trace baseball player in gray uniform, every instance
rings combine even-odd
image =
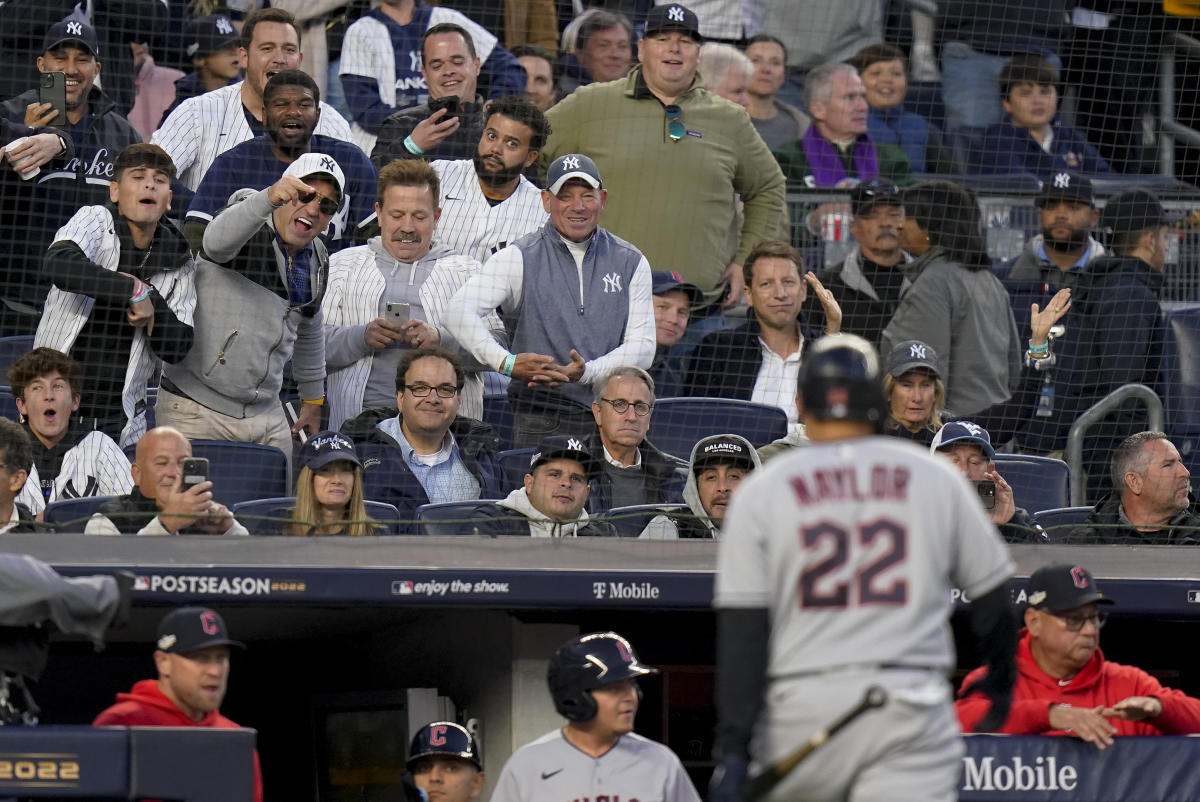
[[[419,729],[412,740],[406,765],[415,786],[423,791],[430,802],[472,802],[478,798],[483,788],[485,777],[478,747],[471,733],[463,725],[447,721],[434,721]],[[406,799],[413,799],[413,795],[406,795]]]
[[[636,680],[658,671],[640,663],[627,640],[612,631],[579,636],[560,647],[551,658],[548,670],[548,684],[557,712],[569,720],[565,727],[551,732],[518,749],[505,763],[490,802],[565,802],[573,799],[674,802],[699,802],[699,797],[677,756],[668,748],[632,732],[641,696]]]
[[[775,785],[770,799],[839,800],[955,800],[962,746],[947,677],[956,660],[949,624],[952,588],[961,588],[972,600],[972,625],[998,674],[984,691],[993,701],[988,728],[1005,720],[1012,683],[1015,628],[1006,586],[1014,566],[999,535],[961,475],[910,443],[877,435],[886,416],[878,354],[868,342],[853,335],[824,336],[809,349],[799,375],[799,396],[811,445],[776,459],[747,479],[732,502],[720,544],[714,603],[718,612],[716,769],[709,799],[718,802],[742,799],[750,754],[760,770],[777,767],[824,729],[835,732],[816,758],[801,762]],[[864,711],[839,730],[828,725],[855,708]],[[877,708],[867,708],[866,689]]]

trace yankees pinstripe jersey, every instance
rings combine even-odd
[[[176,167],[180,182],[194,191],[218,155],[255,136],[246,118],[241,98],[241,81],[187,100],[171,113],[152,137],[151,142],[160,146],[170,155]],[[321,101],[321,115],[314,132],[345,141],[351,140],[350,125],[333,107]]]
[[[465,254],[484,264],[492,255],[523,236],[539,229],[549,217],[542,204],[540,190],[522,175],[512,196],[493,206],[482,193],[472,160],[435,160],[431,165],[439,175],[441,216],[438,221],[435,236],[436,240],[456,253]]]
[[[621,735],[614,746],[602,756],[594,758],[569,743],[561,730],[555,730],[518,749],[505,763],[490,802],[566,802],[570,800],[610,800],[614,802],[699,802],[699,797],[677,756],[668,748],[634,733]]]
[[[129,461],[117,443],[100,431],[91,431],[63,455],[60,471],[51,486],[48,498],[43,495],[36,462],[32,464],[25,484],[15,500],[25,505],[36,515],[46,508],[47,503],[62,499],[98,496],[124,495],[133,488]]]
[[[111,210],[103,206],[88,206],[79,210],[55,235],[54,242],[65,241],[75,244],[91,262],[107,270],[117,270],[120,262],[120,242]],[[91,297],[65,291],[53,286],[49,291],[35,337],[35,347],[47,346],[68,354],[90,315],[94,302]],[[144,329],[134,330],[122,391],[122,407],[128,421],[119,438],[122,445],[136,443],[147,427],[144,411],[147,385],[160,363],[150,348]],[[158,292],[181,323],[192,325],[196,302],[193,265],[189,260],[182,268],[158,271],[147,280]]]

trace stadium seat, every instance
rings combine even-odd
[[[0,416],[15,421],[19,421],[19,414],[10,388],[6,386],[0,386]]]
[[[787,435],[787,415],[779,408],[745,401],[713,398],[698,398],[680,397],[659,399],[655,403],[649,435],[649,439],[659,450],[685,461],[690,460],[692,447],[701,439],[714,434],[731,433],[741,435],[757,448]]]
[[[0,383],[6,383],[8,370],[16,360],[33,348],[34,335],[16,335],[5,337],[0,337]]]
[[[1049,542],[1062,541],[1075,527],[1084,523],[1088,515],[1092,511],[1092,507],[1081,506],[1079,507],[1064,507],[1042,510],[1032,515],[1035,522],[1043,527]]]
[[[687,512],[690,508],[685,504],[645,504],[612,508],[604,514],[600,518],[613,524],[621,537],[638,537],[653,518],[667,512]]]
[[[482,499],[469,501],[434,503],[424,504],[417,508],[416,515],[420,533],[428,535],[471,535],[472,531],[469,523],[475,509],[483,504],[493,503],[497,500]]]
[[[95,513],[104,502],[110,500],[114,496],[90,496],[90,497],[63,499],[52,502],[46,507],[44,514],[44,523],[55,525],[57,531],[82,532],[88,519]]]
[[[514,414],[506,394],[488,394],[483,397],[483,420],[491,426],[500,439],[499,450],[507,449],[512,447],[515,422]]]
[[[1186,465],[1191,469],[1200,468],[1200,308],[1193,304],[1164,304],[1164,314],[1167,330],[1163,351],[1161,390],[1166,431],[1180,452]]]
[[[252,535],[281,535],[284,520],[290,518],[295,504],[295,497],[280,497],[245,501],[233,505],[231,511]],[[393,535],[399,532],[398,524],[400,517],[397,509],[394,505],[373,501],[364,501],[367,513],[374,520],[386,525],[375,533],[381,535]]]
[[[505,495],[512,491],[523,487],[525,475],[529,472],[530,460],[536,449],[532,448],[502,450],[496,456],[496,461],[500,468],[501,489]]]
[[[281,450],[270,446],[215,440],[193,440],[191,444],[193,456],[207,458],[210,463],[210,477],[213,482],[213,499],[231,508],[241,502],[260,499],[282,497],[290,491],[287,482],[288,459]]]
[[[1059,459],[1029,455],[997,454],[995,462],[998,472],[1013,489],[1015,504],[1031,513],[1068,506],[1069,502],[1069,469],[1066,463]]]

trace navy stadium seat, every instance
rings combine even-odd
[[[1166,305],[1164,312],[1167,334],[1164,344],[1161,377],[1161,390],[1164,407],[1164,423],[1167,433],[1180,452],[1186,465],[1193,470],[1200,468],[1200,306],[1190,305]]]
[[[690,508],[685,504],[644,504],[612,508],[602,515],[598,517],[611,523],[617,530],[620,537],[638,537],[652,519],[661,514],[668,512],[687,512]]]
[[[14,362],[33,348],[34,335],[15,335],[6,337],[0,337],[0,383],[7,383],[7,372]]]
[[[496,456],[496,461],[500,468],[501,491],[506,495],[514,490],[524,486],[524,477],[529,471],[531,457],[536,450],[535,448],[523,448],[500,451]]]
[[[500,438],[499,450],[507,449],[512,447],[515,424],[514,414],[506,394],[488,394],[483,397],[483,421],[489,424]]]
[[[1039,456],[1011,454],[996,454],[996,469],[1013,490],[1015,504],[1031,513],[1068,506],[1069,502],[1069,467],[1062,460]]]
[[[0,386],[0,416],[19,422],[20,418],[10,387],[5,386]]]
[[[280,497],[250,500],[234,504],[231,511],[252,535],[281,535],[285,520],[290,519],[295,503],[295,497]],[[374,520],[385,525],[385,528],[376,530],[377,535],[392,535],[398,533],[399,512],[394,505],[369,500],[364,502],[367,514]]]
[[[692,447],[706,436],[725,433],[739,434],[757,448],[787,435],[787,415],[779,408],[745,401],[728,399],[679,397],[660,399],[655,403],[648,439],[660,450],[685,461],[690,460]]]
[[[229,507],[244,501],[282,497],[290,491],[287,482],[288,460],[282,451],[272,446],[215,440],[192,440],[191,444],[193,456],[209,459],[214,500]]]
[[[470,520],[475,509],[481,505],[492,503],[497,500],[481,499],[477,500],[423,504],[417,508],[416,515],[420,533],[428,535],[472,535]]]
[[[88,497],[57,500],[47,505],[44,515],[44,522],[55,525],[59,531],[82,532],[88,519],[95,513],[104,502],[110,500],[114,496],[92,496]]]
[[[1042,510],[1032,515],[1035,522],[1043,527],[1049,542],[1062,541],[1075,527],[1084,523],[1093,508],[1085,506],[1077,507],[1064,507]]]

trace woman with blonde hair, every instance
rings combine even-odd
[[[285,527],[285,535],[342,535],[357,536],[374,534],[379,525],[368,518],[364,504],[361,462],[350,439],[335,431],[322,431],[311,437],[302,448],[299,460],[301,466],[296,485],[296,500],[291,522]]]

